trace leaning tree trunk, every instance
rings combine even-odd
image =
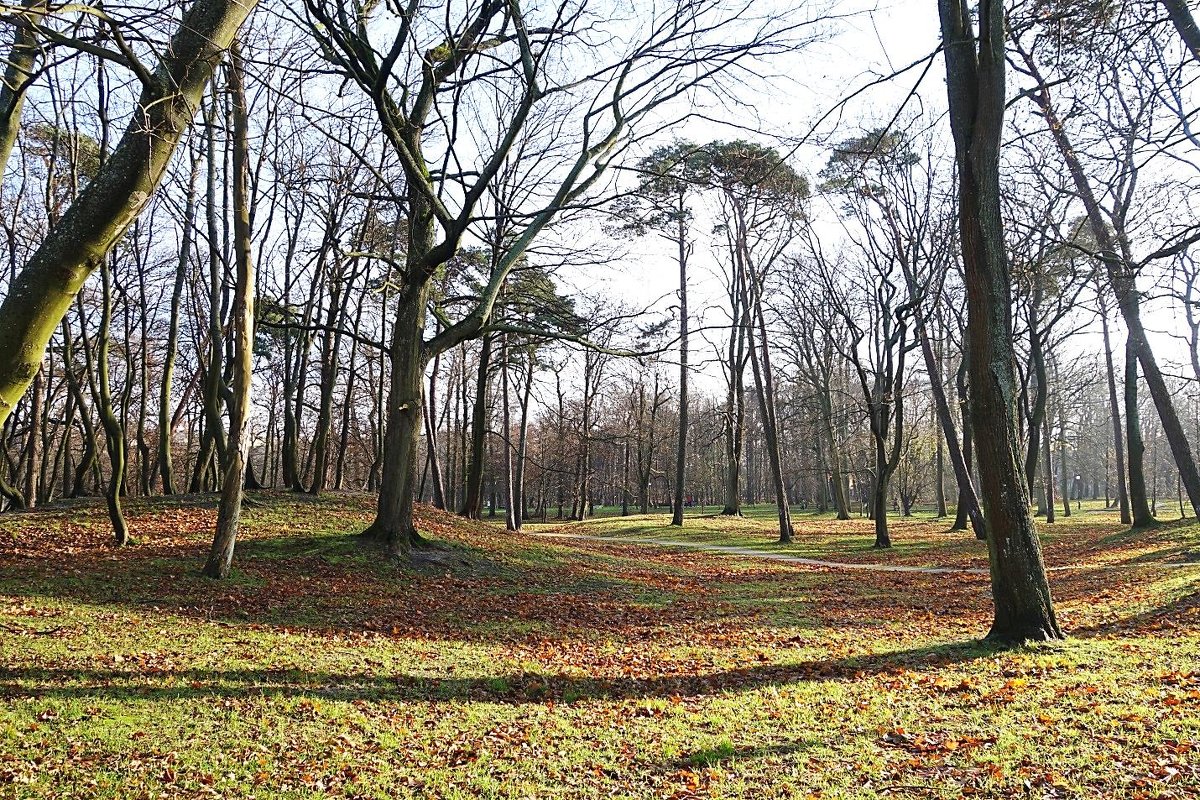
[[[223,473],[215,536],[203,574],[209,577],[223,579],[229,575],[239,526],[245,471],[249,448],[247,418],[250,410],[253,368],[255,280],[251,249],[248,149],[248,110],[243,81],[243,64],[237,40],[231,48],[228,82],[232,97],[233,137],[233,214],[235,246],[236,286],[231,315],[234,328],[233,371],[232,390],[229,403],[229,422],[226,464],[222,464]]]
[[[984,533],[984,523],[966,459],[960,445],[947,398],[941,380],[939,364],[928,337],[925,321],[918,321],[918,334],[923,357],[929,377],[937,418],[943,434],[938,444],[944,441],[954,472],[958,489],[959,515],[965,514],[977,536]]]
[[[1016,432],[1016,394],[1010,297],[1011,277],[1006,255],[1000,209],[999,152],[1005,102],[1004,69],[1004,13],[1000,0],[981,0],[978,13],[980,29],[977,41],[967,5],[959,0],[939,0],[951,123],[959,175],[959,225],[967,295],[968,324],[967,329],[972,394],[970,408],[988,541],[990,572],[995,615],[989,638],[1007,642],[1061,638],[1021,469]]]
[[[33,378],[50,339],[80,287],[143,209],[159,184],[177,144],[187,128],[209,80],[224,51],[255,4],[255,0],[197,0],[184,14],[176,33],[153,72],[153,82],[143,90],[124,136],[90,183],[81,192],[53,231],[49,233],[12,284],[0,307],[0,423],[7,418]]]
[[[1136,284],[1137,272],[1131,263],[1128,242],[1122,230],[1112,231],[1069,137],[1053,106],[1049,90],[1039,71],[1036,63],[1028,52],[1018,50],[1030,74],[1040,86],[1034,97],[1071,176],[1075,191],[1085,210],[1089,227],[1099,246],[1099,259],[1103,263],[1120,311],[1171,450],[1184,488],[1195,513],[1200,516],[1200,475],[1184,428],[1174,404],[1173,395],[1163,376],[1147,337],[1141,318],[1141,297]]]
[[[1200,30],[1185,0],[1161,0],[1162,4],[1167,11],[1179,35],[1194,59],[1200,61]]]

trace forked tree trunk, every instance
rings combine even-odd
[[[1004,14],[1000,0],[981,0],[978,12],[980,30],[977,41],[968,7],[963,0],[938,0],[945,57],[950,117],[959,174],[959,224],[967,294],[968,323],[967,332],[972,390],[970,407],[984,512],[995,615],[989,638],[1006,642],[1061,638],[1021,469],[1016,434],[1016,399],[1010,295],[1011,276],[1006,255],[1000,209],[999,150],[1005,103],[1004,68],[1005,61]]]

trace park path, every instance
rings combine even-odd
[[[989,570],[981,568],[928,567],[871,563],[855,563],[821,560],[747,547],[648,537],[598,536],[564,532],[560,530],[533,533],[537,537],[579,540],[603,543],[621,543],[653,545],[729,555],[739,557],[756,558],[794,564],[836,569],[900,573],[980,575],[987,575]],[[1165,568],[1200,567],[1200,561],[1158,562],[1147,565]],[[1046,566],[1047,571],[1060,571],[1081,568],[1077,565]]]
[[[716,553],[741,557],[757,558],[794,564],[839,569],[902,573],[937,574],[960,574],[987,575],[989,570],[978,568],[925,567],[920,566],[838,562],[815,559],[747,547],[645,537],[597,536],[556,531],[548,531],[532,534],[539,537],[581,540],[604,543],[621,543],[644,544]]]

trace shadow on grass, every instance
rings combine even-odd
[[[17,699],[198,700],[216,698],[321,698],[340,701],[411,701],[472,700],[516,704],[589,700],[668,700],[673,698],[750,691],[762,687],[816,681],[853,680],[863,676],[897,670],[929,670],[989,657],[1002,649],[984,641],[833,659],[769,665],[701,674],[670,674],[645,677],[596,678],[528,672],[484,677],[436,677],[405,674],[343,674],[276,669],[213,670],[191,669],[143,674],[135,670],[14,667],[0,668],[0,698]]]

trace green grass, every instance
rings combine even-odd
[[[422,511],[424,531],[451,544],[469,567],[404,569],[350,536],[370,518],[369,497],[311,499],[264,493],[249,510],[234,580],[218,583],[197,577],[214,513],[209,501],[129,502],[136,547],[110,548],[101,507],[93,504],[0,517],[0,797],[135,797],[736,798],[1053,797],[1188,797],[1200,792],[1200,568],[1161,568],[1197,542],[1197,526],[1175,524],[1131,536],[1102,514],[1074,516],[1046,538],[1051,558],[1073,556],[1072,568],[1052,575],[1060,614],[1072,637],[1064,643],[1000,651],[977,640],[988,626],[987,577],[829,571],[633,544],[538,539]],[[823,557],[895,558],[974,564],[977,544],[924,521],[896,527],[896,555],[869,552],[869,522],[801,518],[797,552]],[[666,533],[742,543],[767,539],[771,518],[752,516],[729,529],[697,518]],[[585,523],[607,535],[658,536],[658,517]]]

